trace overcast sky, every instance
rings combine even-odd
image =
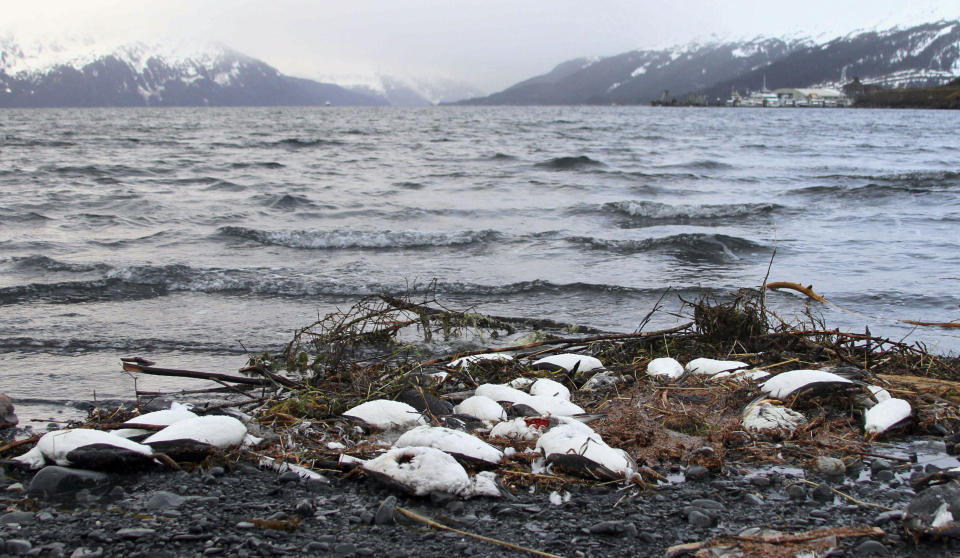
[[[839,35],[857,29],[945,17],[960,18],[960,0],[672,0],[411,0],[0,0],[0,33],[20,37],[92,36],[109,40],[149,40],[172,35],[213,39],[272,64],[285,73],[306,77],[382,74],[453,78],[468,81],[490,93],[547,70],[563,61],[583,56],[607,56],[639,48],[653,48],[715,38],[743,38],[761,35]]]

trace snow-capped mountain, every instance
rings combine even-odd
[[[101,106],[146,106],[333,105],[384,105],[384,100],[347,90],[339,86],[286,76],[267,64],[217,44],[178,46],[168,43],[153,45],[134,43],[119,45],[102,45],[91,41],[72,44],[19,44],[10,39],[0,40],[0,107]]]
[[[729,97],[731,90],[758,90],[766,83],[769,88],[838,87],[858,76],[863,83],[894,87],[938,85],[960,76],[960,20],[944,20],[910,27],[898,26],[882,31],[857,32],[823,42],[806,39],[757,38],[753,40],[684,45],[668,49],[635,51],[598,59],[576,59],[561,64],[548,73],[517,84],[499,93],[461,102],[467,104],[645,104],[664,96],[683,99],[689,96],[704,97],[712,102]]]

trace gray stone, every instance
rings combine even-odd
[[[879,525],[886,522],[891,521],[900,521],[903,517],[903,511],[896,510],[879,513],[873,520],[874,525]]]
[[[70,558],[101,558],[103,555],[103,548],[97,548],[96,550],[92,550],[85,547],[78,547],[71,553]]]
[[[841,476],[846,472],[846,467],[842,460],[836,458],[820,456],[814,460],[814,468],[816,471],[826,475],[835,476]]]
[[[27,554],[32,549],[32,545],[29,541],[22,539],[10,539],[5,542],[4,547],[6,553],[13,555],[20,555]]]
[[[166,510],[176,508],[183,504],[186,500],[184,497],[167,491],[157,491],[150,496],[145,505],[146,508],[150,510]]]
[[[694,465],[687,468],[684,476],[686,480],[690,480],[695,481],[704,480],[709,477],[709,470],[705,467],[698,465]]]
[[[281,484],[286,483],[293,483],[301,481],[301,476],[297,473],[293,471],[288,471],[281,474],[278,478],[278,480]]]
[[[869,540],[861,543],[853,549],[853,554],[856,556],[884,556],[889,555],[889,550],[880,542],[873,540]]]
[[[771,480],[768,476],[764,475],[757,475],[749,477],[749,480],[751,484],[760,488],[764,488],[768,487],[772,484]]]
[[[351,543],[340,543],[333,546],[333,554],[339,558],[347,558],[356,554],[356,546]]]
[[[744,498],[744,500],[748,505],[757,506],[763,505],[764,502],[762,498],[754,494],[747,494]]]
[[[873,475],[874,479],[881,482],[889,482],[895,479],[895,475],[893,471],[889,469],[885,469],[877,472]]]
[[[40,470],[34,477],[30,483],[28,493],[32,497],[42,497],[54,499],[71,497],[81,490],[108,486],[110,482],[110,477],[104,473],[56,466],[47,466]]]
[[[117,530],[116,535],[122,539],[138,539],[151,536],[157,532],[153,529],[147,528],[125,528]]]
[[[397,504],[397,498],[392,495],[385,498],[378,508],[373,521],[375,525],[388,525],[396,523],[394,515]]]
[[[33,524],[36,520],[36,515],[31,512],[10,512],[0,516],[0,524]]]
[[[805,488],[799,484],[792,484],[787,490],[788,497],[792,500],[797,501],[801,501],[805,500],[807,496],[807,492]]]
[[[236,523],[235,528],[240,529],[246,530],[253,529],[257,526],[256,525],[250,522],[244,521],[243,521]]]
[[[813,491],[813,497],[816,501],[823,502],[832,502],[834,499],[834,494],[833,490],[828,487],[824,485],[818,485]]]
[[[626,534],[630,536],[637,536],[637,531],[636,527],[632,522],[624,521],[610,520],[594,524],[587,529],[589,533],[593,534],[614,535]]]
[[[876,459],[872,460],[870,467],[872,473],[874,474],[882,470],[887,470],[892,469],[892,464],[888,461],[881,458]]]
[[[688,523],[692,526],[696,528],[710,527],[713,523],[713,518],[703,512],[696,510],[690,510],[687,515]]]

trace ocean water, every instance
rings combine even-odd
[[[452,308],[506,315],[544,317],[616,331],[632,332],[665,291],[667,311],[704,292],[718,296],[761,283],[774,254],[769,280],[807,284],[840,307],[813,305],[830,327],[923,343],[934,352],[960,351],[959,330],[916,328],[897,319],[947,322],[960,317],[960,113],[927,111],[714,109],[629,107],[442,107],[434,108],[245,108],[0,110],[0,390],[11,395],[28,417],[57,418],[62,402],[134,397],[134,391],[195,386],[180,379],[134,378],[120,371],[119,357],[141,355],[167,367],[233,372],[246,363],[247,352],[280,349],[294,330],[370,294],[436,288],[436,298]],[[770,294],[770,304],[787,319],[803,312],[808,301],[794,292]],[[663,312],[647,328],[675,325],[681,319]]]

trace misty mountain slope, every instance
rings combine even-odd
[[[960,75],[960,21],[945,21],[917,26],[909,29],[895,29],[882,32],[872,31],[835,39],[825,44],[799,49],[765,67],[722,81],[704,89],[688,91],[706,94],[710,98],[727,98],[733,88],[741,91],[761,89],[764,77],[769,88],[825,86],[838,88],[858,77],[865,83],[891,87],[922,87],[940,85]]]
[[[8,40],[0,44],[0,107],[131,106],[203,106],[288,105],[385,105],[383,100],[349,91],[339,86],[286,76],[265,63],[221,46],[211,46],[195,51],[173,52],[139,43],[124,46],[105,53],[87,51],[73,54],[50,48],[33,53]]]
[[[484,94],[480,90],[469,84],[450,79],[423,79],[403,78],[381,75],[371,76],[347,76],[333,80],[350,90],[383,100],[393,106],[421,107],[453,102]]]
[[[759,39],[754,41],[701,45],[697,44],[665,50],[635,51],[591,61],[579,59],[563,63],[549,73],[519,83],[501,92],[482,98],[464,101],[464,104],[625,104],[649,103],[651,99],[659,98],[664,90],[685,91],[702,87],[758,67],[762,67],[783,56],[798,46],[779,39]]]
[[[565,62],[546,74],[529,79],[490,96],[466,100],[460,104],[490,105],[569,104],[646,104],[669,91],[671,97],[684,99],[689,95],[704,95],[712,102],[729,97],[732,88],[742,91],[761,89],[765,80],[769,88],[827,86],[836,88],[858,76],[866,83],[897,87],[941,84],[960,74],[960,22],[954,20],[879,31],[858,32],[820,44],[807,40],[788,41],[774,38],[760,38],[748,41],[696,44],[664,50],[634,51],[592,61],[578,59]]]

